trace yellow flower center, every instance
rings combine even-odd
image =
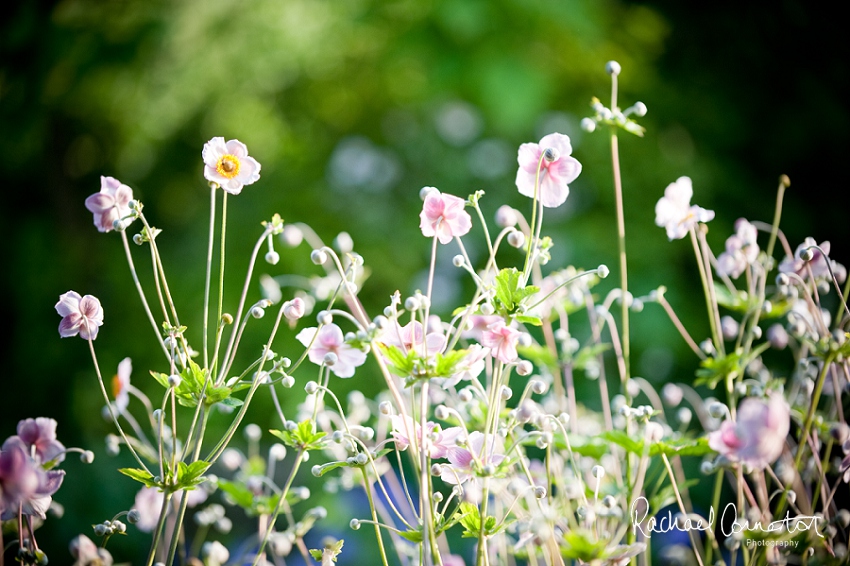
[[[117,398],[120,393],[121,393],[123,389],[123,385],[118,375],[114,375],[112,381],[112,387],[113,397]]]
[[[222,176],[228,179],[231,179],[238,175],[240,168],[240,161],[235,155],[229,154],[224,154],[218,161],[216,165],[216,171]]]

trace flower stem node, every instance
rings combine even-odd
[[[620,74],[621,70],[621,65],[616,61],[612,60],[607,62],[605,67],[606,71],[609,75],[616,76]]]

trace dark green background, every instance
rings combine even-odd
[[[262,179],[229,202],[229,309],[234,309],[248,254],[263,221],[277,211],[288,221],[306,221],[328,242],[345,229],[373,273],[362,295],[372,315],[382,309],[392,291],[412,292],[427,264],[429,243],[418,230],[419,188],[429,184],[460,197],[482,188],[488,217],[504,202],[528,212],[530,205],[514,188],[516,147],[557,128],[573,136],[574,154],[585,166],[566,205],[548,215],[545,227],[556,243],[553,266],[615,266],[616,241],[608,140],[602,131],[588,136],[576,128],[594,94],[607,103],[610,84],[603,67],[610,58],[622,63],[620,106],[641,100],[649,106],[644,139],[621,135],[631,289],[638,295],[667,284],[668,296],[698,340],[708,333],[688,241],[667,242],[663,230],[654,226],[654,205],[668,183],[685,174],[693,177],[696,203],[718,211],[708,236],[718,254],[737,217],[770,221],[778,175],[792,178],[782,224],[793,247],[808,235],[833,242],[834,257],[846,264],[847,42],[841,18],[803,2],[715,3],[519,0],[320,0],[228,2],[163,2],[74,0],[60,3],[21,1],[3,15],[0,30],[0,163],[3,185],[0,219],[5,237],[0,314],[6,326],[0,396],[0,438],[13,433],[18,419],[43,415],[58,419],[60,440],[96,451],[96,466],[67,462],[68,478],[57,499],[69,508],[66,517],[42,530],[50,554],[61,557],[67,540],[131,504],[134,485],[113,471],[130,461],[105,455],[102,439],[111,426],[99,417],[102,404],[85,343],[77,338],[59,340],[54,303],[68,289],[99,296],[107,314],[96,349],[108,377],[125,355],[135,359],[134,384],[151,393],[159,393],[145,371],[160,363],[129,277],[118,236],[98,234],[82,201],[99,188],[99,175],[113,175],[132,187],[152,222],[164,230],[160,243],[173,290],[191,332],[199,327],[209,197],[202,175],[201,147],[211,136],[242,139],[262,165]],[[656,306],[633,319],[635,372],[655,382],[692,379],[695,362]],[[458,105],[472,115],[476,126],[466,138],[441,135],[439,117]],[[259,271],[317,273],[306,248],[280,249],[282,263]],[[354,148],[358,164],[377,163],[372,176],[333,173],[342,147]],[[379,382],[373,370],[341,385],[375,393]],[[261,392],[253,419],[266,428],[281,426],[268,417],[269,399]],[[484,146],[497,152],[489,167],[470,167],[470,159]],[[147,543],[136,533],[115,545],[118,554]],[[311,370],[302,373],[289,405],[300,402]],[[462,286],[450,264],[453,244],[441,272]],[[257,345],[271,322],[265,318],[252,338]],[[583,403],[599,407],[590,387]],[[292,353],[290,336],[275,350]],[[601,289],[617,285],[613,276]]]

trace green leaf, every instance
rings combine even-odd
[[[324,446],[322,439],[326,436],[325,432],[315,430],[313,421],[308,419],[299,423],[293,431],[288,431],[270,430],[271,434],[282,440],[287,445],[294,448],[307,451],[314,450],[321,450]]]
[[[603,557],[607,546],[607,540],[595,540],[593,534],[583,529],[572,529],[565,532],[563,536],[563,542],[561,548],[561,553],[564,558],[590,563]]]
[[[149,472],[142,469],[132,468],[122,468],[117,471],[143,484],[148,487],[162,487],[158,482],[154,481],[154,476]]]
[[[410,530],[403,532],[401,532],[398,534],[407,540],[416,543],[422,542],[423,538],[422,532],[418,530]]]
[[[648,455],[653,457],[663,454],[670,456],[676,455],[681,456],[702,456],[712,452],[706,437],[694,439],[683,438],[660,442],[654,442],[650,444]],[[599,437],[607,441],[618,445],[632,453],[642,455],[644,451],[644,443],[643,438],[632,438],[623,431],[615,430],[602,432]]]
[[[542,326],[542,322],[540,318],[536,316],[524,315],[518,315],[514,317],[515,321],[525,324],[529,324],[535,326]]]
[[[233,500],[234,503],[247,511],[252,510],[254,497],[253,493],[246,486],[232,481],[219,478],[217,482],[218,487]]]
[[[415,351],[411,350],[405,355],[398,347],[384,344],[379,342],[377,345],[388,361],[389,369],[395,374],[402,377],[406,377],[413,372],[414,366]]]
[[[503,314],[510,314],[519,306],[524,299],[539,292],[539,287],[529,285],[521,287],[520,285],[521,273],[515,268],[505,268],[500,271],[495,280],[496,286],[496,300],[503,308]]]
[[[715,388],[717,384],[726,379],[733,380],[737,378],[741,371],[741,351],[735,351],[724,356],[712,357],[707,358],[701,362],[701,368],[696,371],[696,376],[695,385],[705,385],[711,389]]]

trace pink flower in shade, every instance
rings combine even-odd
[[[46,471],[27,454],[27,445],[17,436],[12,436],[5,441],[0,449],[0,520],[8,520],[16,516],[20,510],[25,515],[37,516],[43,519],[52,499],[52,495],[58,490],[62,483],[65,472],[57,470]]]
[[[482,345],[489,347],[493,356],[504,363],[510,363],[516,360],[518,356],[516,348],[521,334],[518,330],[507,326],[502,319],[489,325],[482,335],[481,341]]]
[[[204,145],[202,156],[205,164],[204,175],[207,180],[217,183],[225,192],[236,195],[240,193],[243,186],[252,184],[260,178],[260,164],[253,158],[248,155],[247,147],[236,139],[225,142],[223,137],[214,137]]]
[[[726,240],[725,251],[717,257],[717,271],[719,275],[726,275],[736,279],[744,272],[748,265],[752,264],[758,257],[759,249],[757,243],[757,228],[742,217],[735,222],[736,232]]]
[[[361,350],[346,343],[341,329],[335,324],[331,323],[320,328],[313,327],[303,329],[296,337],[304,346],[310,348],[308,355],[310,361],[318,365],[327,364],[326,355],[333,353],[337,358],[332,365],[328,364],[332,372],[339,377],[344,378],[353,377],[356,368],[365,362],[367,354]]]
[[[539,144],[531,143],[522,144],[518,151],[518,161],[519,167],[516,178],[516,186],[521,194],[531,198],[535,197],[535,185],[538,179],[538,167],[540,168],[538,197],[543,207],[555,208],[564,203],[569,194],[568,184],[574,181],[581,172],[583,166],[571,155],[572,149],[569,137],[559,133],[553,133],[542,138]],[[543,155],[549,150],[548,156]]]
[[[412,321],[406,325],[402,327],[397,324],[390,325],[382,334],[379,341],[387,345],[397,347],[405,354],[413,349],[419,356],[432,356],[443,351],[446,345],[446,338],[441,332],[428,332],[423,338],[423,325],[418,321]]]
[[[831,267],[839,284],[843,283],[846,278],[846,268],[833,260],[828,260],[824,254],[829,254],[831,247],[830,242],[826,241],[819,244],[812,237],[807,237],[796,249],[793,257],[784,257],[779,266],[779,271],[783,273],[794,273],[806,280],[809,266],[815,279],[830,278],[829,267]],[[813,257],[807,262],[800,256],[806,249],[810,249]],[[820,250],[811,246],[819,245]],[[826,262],[830,261],[829,266]]]
[[[72,555],[76,560],[72,566],[111,566],[113,563],[113,559],[110,553],[104,548],[98,546],[86,536],[81,534],[74,538],[69,545],[69,549]]]
[[[464,210],[465,201],[459,197],[443,194],[435,189],[429,192],[425,198],[422,211],[420,215],[420,228],[424,236],[429,237],[436,236],[441,244],[447,244],[455,237],[459,237],[468,233],[472,225],[470,215]]]
[[[457,448],[456,440],[464,434],[464,430],[460,427],[450,427],[444,430],[436,423],[430,421],[426,423],[427,434],[429,441],[428,445],[430,458],[434,459],[447,457],[449,450]],[[395,441],[396,447],[403,452],[411,443],[411,437],[416,437],[418,444],[422,442],[421,425],[408,416],[392,415],[391,419],[392,429],[391,433]]]
[[[17,428],[17,436],[24,444],[28,454],[37,456],[38,462],[43,464],[55,460],[60,463],[64,458],[65,446],[57,440],[56,430],[57,421],[51,418],[40,417],[35,419],[29,418],[19,422]]]
[[[487,445],[485,449],[485,436],[477,431],[472,431],[467,438],[466,447],[457,446],[448,450],[447,457],[449,465],[441,466],[441,479],[450,484],[461,484],[476,476],[476,459],[483,465],[490,465],[497,466],[503,462],[505,458],[504,453],[503,440],[497,435],[489,435]]]
[[[100,232],[108,232],[114,229],[114,222],[131,214],[129,203],[134,197],[131,188],[112,177],[101,176],[101,191],[90,196],[85,201],[86,208],[94,214],[94,224]]]
[[[129,389],[131,385],[130,378],[132,370],[132,363],[130,357],[124,359],[119,363],[117,373],[112,380],[112,390],[118,412],[123,412],[127,407],[129,403]]]
[[[79,334],[81,338],[94,340],[97,336],[99,328],[103,323],[103,310],[99,301],[96,297],[89,295],[82,297],[73,290],[61,295],[55,307],[58,314],[63,317],[59,326],[60,337],[72,337]]]
[[[158,523],[159,516],[162,509],[164,494],[156,488],[148,487],[142,487],[135,497],[133,508],[139,512],[140,518],[135,525],[141,532],[152,532]]]
[[[774,394],[767,400],[752,398],[745,399],[738,408],[736,422],[729,420],[724,421],[719,429],[709,434],[708,441],[712,449],[734,461],[739,461],[758,469],[763,469],[775,461],[782,453],[790,427],[790,409],[785,400],[778,394]]]
[[[696,205],[691,205],[690,201],[693,195],[692,180],[688,177],[684,176],[667,186],[663,197],[657,203],[655,208],[656,216],[655,222],[657,226],[665,228],[667,235],[670,240],[683,238],[693,226],[701,222],[707,222],[713,219],[715,215],[714,211],[704,209]]]
[[[69,545],[69,549],[72,555],[76,560],[72,566],[112,566],[113,559],[110,553],[104,548],[98,546],[86,536],[81,534],[74,538]]]

